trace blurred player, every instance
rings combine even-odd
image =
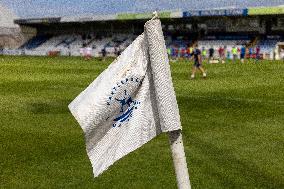
[[[195,74],[198,68],[202,73],[203,78],[206,78],[207,74],[206,76],[206,73],[203,68],[202,65],[201,51],[198,49],[198,45],[196,45],[194,50],[193,51],[191,55],[192,55],[194,59],[194,63],[191,76],[191,79],[194,79],[195,78]]]
[[[233,59],[233,63],[235,63],[237,59],[237,57],[238,51],[236,46],[233,46],[232,51]]]
[[[253,57],[253,48],[251,46],[249,49],[249,59],[251,60]]]
[[[174,47],[170,47],[171,51],[171,59],[173,62],[176,61],[175,54],[175,48]]]
[[[179,47],[177,46],[175,46],[174,51],[174,56],[175,60],[177,60],[179,56]]]
[[[105,61],[106,57],[106,49],[104,47],[101,51],[102,57],[102,61]]]
[[[214,49],[212,46],[209,50],[209,57],[208,62],[209,64],[211,60],[213,60],[214,53]]]
[[[224,48],[220,46],[218,50],[219,56],[219,61],[220,63],[224,63],[224,59],[225,55],[224,52]]]
[[[181,58],[185,58],[186,56],[186,48],[182,47],[181,48]]]
[[[283,61],[284,61],[284,49],[281,49],[280,52],[280,56]]]
[[[187,59],[188,57],[190,60],[191,54],[190,49],[191,51],[190,46],[188,43],[186,50],[187,55]]]
[[[120,46],[119,48],[118,46],[114,48],[115,52],[114,53],[116,56],[117,58],[121,53]]]
[[[86,47],[85,50],[85,60],[90,60],[92,57],[92,48],[90,47]]]
[[[167,53],[170,58],[171,55],[171,48],[169,47],[167,47]]]
[[[226,64],[228,59],[227,58],[228,49],[227,51],[227,46],[224,46],[224,60]]]
[[[245,45],[242,45],[241,49],[240,54],[241,63],[244,63],[244,61],[246,53],[246,49]]]
[[[257,63],[260,59],[260,47],[258,45],[256,48],[256,61]]]
[[[206,47],[202,47],[202,51],[201,54],[202,52],[202,56],[203,62],[205,60],[207,56],[207,52],[205,48]]]

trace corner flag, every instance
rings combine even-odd
[[[97,176],[107,169],[116,161],[149,141],[162,132],[180,131],[181,127],[179,113],[171,77],[169,63],[166,51],[164,38],[162,32],[160,20],[156,19],[152,19],[145,24],[144,33],[137,37],[132,44],[123,51],[121,55],[84,90],[68,107],[84,131],[85,136],[87,153],[92,164],[94,176]]]

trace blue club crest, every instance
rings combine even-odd
[[[111,105],[112,103],[117,102],[120,104],[120,111],[118,115],[113,119],[114,123],[113,122],[113,127],[119,127],[124,123],[129,121],[133,115],[134,110],[136,110],[137,109],[139,104],[141,103],[136,100],[132,100],[134,99],[127,93],[127,88],[124,89],[124,92],[122,97],[118,98],[113,98],[113,94],[114,96],[117,92],[117,91],[122,89],[123,85],[132,82],[133,84],[140,85],[142,84],[142,80],[141,80],[137,78],[129,78],[131,79],[126,78],[126,79],[117,84],[112,90],[111,92],[111,96],[108,98],[107,105]]]

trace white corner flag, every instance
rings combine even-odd
[[[110,167],[113,163],[129,153],[140,147],[162,132],[176,133],[170,137],[171,147],[182,144],[181,135],[179,136],[181,128],[180,119],[176,98],[172,82],[169,64],[161,24],[159,19],[152,19],[145,24],[144,33],[137,37],[132,44],[123,51],[121,55],[84,90],[69,106],[70,111],[79,123],[83,130],[85,135],[87,153],[92,165],[95,178]],[[178,170],[184,178],[178,181],[179,188],[190,188],[188,174],[184,154],[183,145],[181,155],[179,158],[179,151],[173,152],[178,148],[172,149],[174,162],[176,161],[179,166],[185,166],[186,170],[180,171],[175,162],[176,173]],[[188,187],[181,187],[187,183]]]

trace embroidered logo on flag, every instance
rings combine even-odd
[[[136,78],[130,77],[132,78],[127,78],[116,84],[116,86],[112,88],[111,94],[108,98],[107,105],[109,106],[113,104],[111,103],[119,103],[120,105],[120,111],[118,115],[113,119],[114,123],[113,122],[113,127],[120,127],[124,122],[128,122],[131,118],[133,115],[133,111],[137,109],[140,103],[140,102],[136,100],[128,93],[127,88],[127,84],[136,85],[140,86],[142,84],[142,80],[138,78]],[[123,91],[123,95],[119,98],[114,96],[115,95],[121,91]]]

